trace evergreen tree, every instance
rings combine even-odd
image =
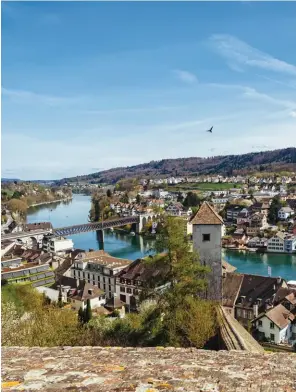
[[[136,197],[136,202],[137,204],[141,204],[141,197],[138,193]]]
[[[166,345],[203,347],[207,340],[215,334],[217,326],[216,320],[215,305],[210,301],[206,301],[201,298],[205,292],[207,284],[207,275],[210,269],[200,265],[197,253],[190,250],[190,245],[179,220],[169,217],[164,219],[161,231],[156,240],[155,250],[162,253],[165,249],[166,255],[152,257],[152,260],[147,261],[147,267],[151,267],[154,270],[159,270],[162,272],[149,280],[142,294],[142,299],[152,298],[156,299],[157,303],[154,314],[154,322],[157,323],[159,332],[158,337],[161,338],[161,344]],[[164,290],[154,290],[160,286],[164,286]]]
[[[92,312],[91,308],[90,301],[91,300],[87,299],[87,305],[84,311],[84,322],[87,323],[92,319]]]
[[[129,203],[129,198],[127,193],[126,193],[120,198],[120,202],[123,203]]]
[[[280,198],[278,195],[274,197],[272,201],[269,209],[268,218],[269,222],[274,223],[276,223],[278,220],[278,212],[279,210],[282,206],[280,199]]]
[[[190,191],[189,193],[188,191],[186,198],[185,198],[183,203],[184,207],[196,207],[200,205],[200,200],[197,195],[197,194]]]
[[[111,198],[112,197],[112,193],[110,189],[108,189],[106,193],[108,198]]]
[[[84,322],[84,312],[82,308],[80,306],[78,313],[78,320],[82,325]]]

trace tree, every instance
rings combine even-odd
[[[120,202],[123,203],[129,203],[129,198],[127,193],[126,193],[120,198]]]
[[[276,223],[278,220],[278,212],[282,206],[281,203],[280,198],[277,194],[272,200],[269,210],[268,216],[268,220],[272,223]]]
[[[140,194],[137,194],[136,198],[136,202],[137,204],[141,204],[141,198]]]
[[[87,323],[92,319],[92,312],[90,303],[90,299],[87,299],[87,305],[84,311],[84,322]]]
[[[112,197],[112,193],[110,189],[108,189],[106,193],[108,198],[111,198]]]
[[[13,212],[16,212],[20,214],[25,214],[27,210],[28,207],[26,203],[20,200],[16,199],[11,199],[7,204],[9,210]]]
[[[200,265],[198,256],[196,252],[191,252],[189,243],[182,226],[177,219],[170,217],[166,217],[163,222],[162,229],[156,240],[155,249],[158,253],[166,250],[166,254],[153,257],[151,261],[146,261],[147,265],[154,270],[159,270],[162,272],[150,280],[149,279],[141,297],[144,299],[152,297],[158,302],[154,312],[154,321],[158,326],[159,332],[158,337],[161,336],[162,344],[178,346],[188,346],[203,347],[207,340],[216,333],[216,319],[215,306],[212,302],[201,299],[205,292],[207,284],[207,274],[210,272],[208,268]],[[160,291],[155,289],[160,286],[165,287],[165,289]],[[161,323],[161,328],[159,328],[159,323]]]
[[[78,313],[78,320],[82,325],[84,322],[84,312],[82,308],[83,307],[80,307]]]
[[[190,191],[190,192],[187,193],[186,198],[185,198],[183,203],[184,207],[195,207],[200,205],[200,200],[197,195],[197,194]]]
[[[184,199],[184,198],[181,192],[179,192],[177,196],[177,202],[181,202],[182,203]]]

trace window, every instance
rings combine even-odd
[[[270,334],[270,338],[272,342],[273,341],[275,340],[275,335],[274,334]]]
[[[132,293],[132,289],[131,288],[127,288],[127,293],[131,294]]]
[[[270,329],[274,329],[274,323],[272,322],[270,322]]]
[[[120,287],[120,291],[123,292],[125,292],[125,287]]]
[[[261,327],[262,325],[262,320],[259,320],[258,322],[258,326]]]
[[[210,234],[203,234],[203,242],[210,241]]]

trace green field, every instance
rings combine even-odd
[[[243,184],[229,183],[182,183],[174,185],[170,186],[170,184],[167,189],[170,191],[187,191],[191,190],[210,191],[223,190],[227,190],[233,188],[237,188],[239,189],[242,185]]]

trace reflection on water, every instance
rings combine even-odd
[[[296,255],[264,254],[249,253],[241,251],[223,250],[223,258],[236,267],[238,272],[264,275],[268,275],[268,266],[271,266],[272,272],[272,276],[280,276],[288,280],[296,279]],[[29,209],[27,219],[28,223],[46,221],[50,221],[55,228],[74,225],[88,222],[88,218],[91,202],[91,197],[77,194],[73,196],[73,200],[57,203],[39,206]],[[118,232],[104,231],[104,250],[116,257],[126,258],[132,260],[146,256],[153,245],[153,241],[144,239],[139,236],[133,236]],[[72,239],[76,248],[85,249],[99,249],[100,244],[97,232],[85,233],[70,236]]]

